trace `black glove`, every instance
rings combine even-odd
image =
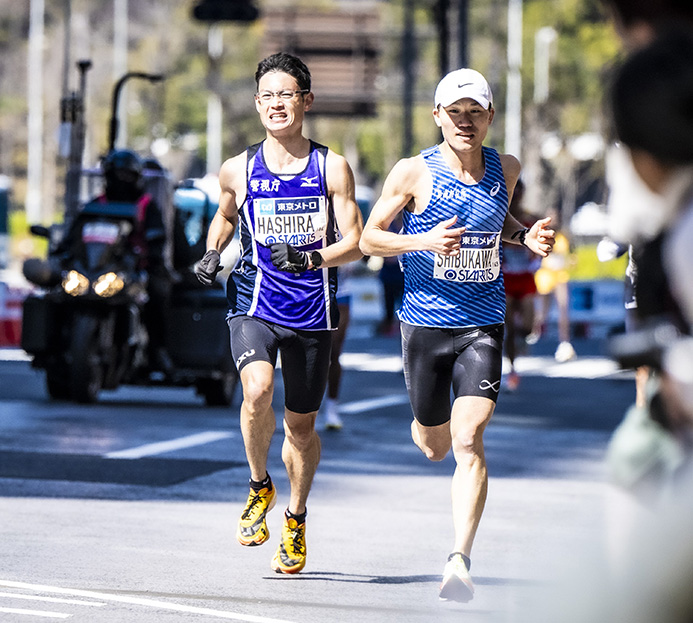
[[[199,281],[203,284],[208,286],[214,283],[217,273],[224,268],[220,264],[220,253],[212,248],[205,253],[203,257],[194,267],[194,271]]]
[[[301,273],[307,270],[309,265],[309,254],[298,250],[291,246],[285,243],[275,243],[270,246],[272,263],[280,270],[295,273]]]

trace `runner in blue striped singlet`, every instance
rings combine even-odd
[[[430,460],[441,461],[452,448],[456,464],[452,490],[455,541],[443,573],[439,598],[464,602],[473,599],[474,587],[469,573],[471,548],[485,504],[488,479],[483,446],[483,432],[493,413],[501,379],[505,300],[501,267],[503,243],[523,244],[542,257],[551,253],[555,237],[547,217],[526,228],[508,213],[508,203],[520,173],[520,163],[513,155],[501,154],[483,144],[494,115],[491,89],[482,75],[468,68],[453,71],[439,82],[434,97],[433,119],[442,131],[443,142],[397,163],[384,182],[382,192],[365,225],[360,245],[364,254],[388,257],[400,255],[406,284],[400,314],[405,379],[414,416],[411,429],[414,442]],[[404,227],[398,234],[387,230],[396,216],[402,212]],[[455,399],[450,405],[451,389]]]
[[[220,254],[239,230],[241,255],[227,282],[228,314],[232,352],[238,368],[243,389],[241,425],[250,471],[250,493],[238,523],[237,540],[244,546],[262,545],[269,537],[266,516],[276,502],[276,490],[266,469],[271,440],[276,426],[272,406],[275,366],[280,355],[285,394],[283,457],[291,486],[288,506],[284,514],[280,542],[270,566],[277,573],[299,573],[306,564],[305,524],[307,500],[320,457],[320,441],[314,425],[327,382],[332,334],[338,325],[336,267],[363,257],[357,247],[362,229],[361,213],[356,202],[353,172],[343,157],[303,136],[303,121],[314,100],[309,69],[295,56],[279,52],[261,61],[257,68],[255,105],[266,132],[265,140],[223,163],[219,176],[221,191],[219,207],[207,235],[207,251],[195,269],[200,282],[212,285],[220,269]]]

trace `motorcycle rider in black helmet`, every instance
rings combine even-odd
[[[143,310],[143,319],[147,328],[149,337],[149,360],[153,368],[166,372],[170,371],[173,366],[165,347],[165,327],[164,320],[171,289],[171,277],[164,260],[164,248],[166,240],[166,233],[161,209],[151,195],[145,192],[142,158],[133,151],[126,149],[117,149],[110,152],[103,160],[101,165],[105,182],[104,193],[95,197],[88,203],[91,213],[98,209],[98,205],[111,202],[130,203],[137,205],[137,222],[130,237],[132,248],[139,259],[139,268],[148,272],[148,283],[147,290],[149,299]],[[61,246],[67,251],[80,236],[79,215],[78,214]]]

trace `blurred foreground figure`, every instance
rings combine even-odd
[[[624,367],[648,366],[654,373],[647,383],[645,404],[633,405],[611,440],[607,459],[615,487],[609,514],[610,574],[594,587],[594,601],[580,610],[579,621],[622,623],[690,623],[693,619],[693,340],[690,336],[693,319],[693,266],[688,249],[693,235],[693,29],[661,26],[667,19],[649,23],[641,18],[620,23],[639,24],[624,41],[633,51],[616,73],[609,96],[617,145],[608,156],[607,169],[610,192],[611,237],[617,242],[631,245],[637,269],[635,296],[638,328],[612,342],[612,351]]]
[[[648,407],[651,419],[669,432],[684,453],[690,454],[693,419],[693,363],[690,334],[693,321],[693,267],[688,250],[693,229],[693,31],[669,30],[660,35],[652,44],[634,53],[622,66],[615,77],[611,98],[615,132],[622,145],[613,148],[609,155],[608,166],[611,194],[609,203],[612,223],[612,235],[617,241],[631,244],[638,273],[635,295],[637,303],[638,330],[621,338],[614,349],[621,362],[633,365],[649,365],[659,372],[659,383],[652,387]]]

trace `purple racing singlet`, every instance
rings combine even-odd
[[[292,175],[278,175],[270,171],[265,164],[261,142],[247,149],[247,196],[239,211],[240,258],[230,275],[227,283],[228,317],[244,315],[257,317],[282,326],[305,330],[323,330],[336,329],[338,318],[336,300],[337,268],[325,268],[296,274],[278,270],[272,263],[270,246],[277,242],[287,243],[303,251],[320,250],[336,241],[336,225],[325,179],[325,167],[327,148],[311,141],[311,148],[307,165],[303,172]]]

